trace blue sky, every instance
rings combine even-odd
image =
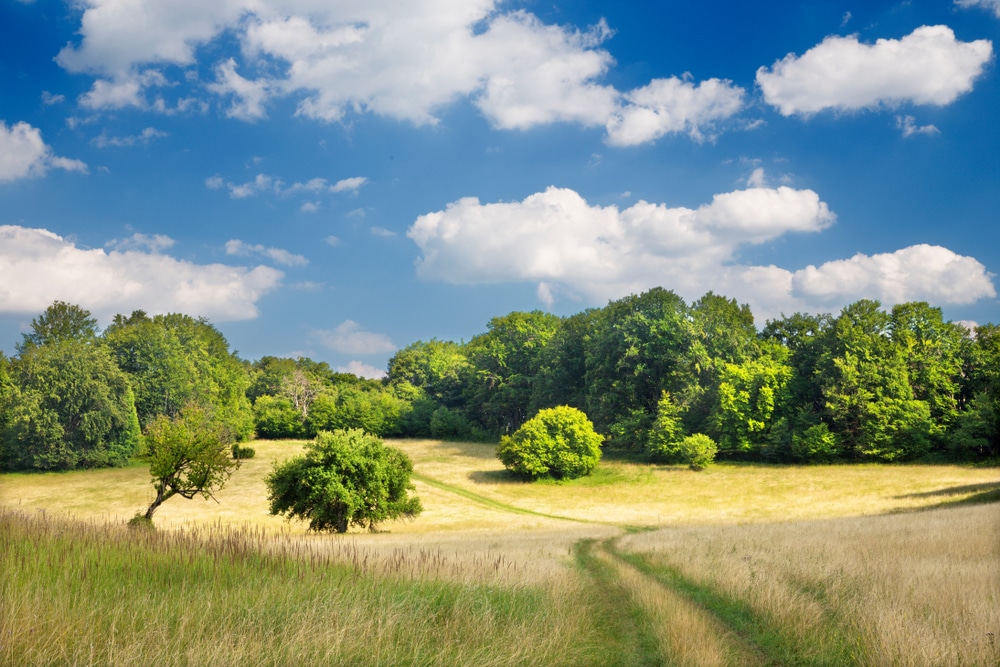
[[[419,339],[470,339],[495,315],[540,308],[564,315],[661,284],[692,300],[711,290],[750,303],[759,321],[797,311],[832,312],[859,298],[930,301],[954,320],[997,323],[1000,262],[1000,96],[995,49],[1000,40],[1000,0],[799,3],[428,0],[345,2],[330,0],[0,0],[0,348],[10,354],[31,319],[56,298],[83,305],[106,323],[115,312],[183,312],[211,319],[243,357],[305,355],[360,374],[377,375],[395,350]]]

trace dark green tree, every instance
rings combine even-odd
[[[126,377],[117,367],[105,348],[95,340],[54,339],[39,346],[26,346],[10,366],[10,381],[5,392],[3,445],[5,467],[17,469],[64,469],[124,465],[137,450],[140,433],[132,391]]]
[[[515,312],[490,320],[487,333],[476,336],[467,345],[466,352],[473,368],[473,377],[466,395],[466,407],[469,417],[477,421],[490,433],[500,434],[513,432],[526,420],[532,396],[534,379],[538,372],[542,352],[559,327],[560,320],[557,316],[539,311]]]
[[[412,461],[400,450],[386,446],[381,439],[357,429],[320,432],[306,447],[305,455],[277,465],[266,479],[271,513],[308,521],[310,530],[346,532],[351,524],[374,531],[383,522],[403,517],[415,517],[422,509],[419,498],[407,494],[413,488],[409,480],[413,470]]]

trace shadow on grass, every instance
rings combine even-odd
[[[926,506],[914,508],[900,508],[890,513],[904,513],[924,511],[1000,502],[1000,482],[994,483],[965,485],[947,488],[934,491],[896,496],[900,499],[913,498],[925,498],[959,496],[963,497],[946,500]]]
[[[529,477],[516,475],[507,470],[485,470],[483,471],[473,471],[468,474],[468,478],[472,481],[478,484],[498,484],[517,485],[531,483],[532,479]]]

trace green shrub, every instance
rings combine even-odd
[[[253,407],[255,430],[258,437],[274,439],[303,437],[304,431],[303,417],[301,413],[288,398],[268,395],[261,395],[256,400]]]
[[[238,460],[254,458],[255,454],[255,449],[248,446],[241,446],[235,443],[232,447],[232,458]]]
[[[713,462],[718,449],[714,440],[705,434],[698,433],[684,438],[679,445],[680,452],[683,462],[686,462],[692,470],[701,470]]]
[[[825,422],[810,427],[801,434],[796,434],[792,437],[791,446],[792,456],[799,460],[810,461],[829,461],[836,457],[838,452],[836,436],[829,431]]]
[[[596,433],[591,422],[581,410],[565,406],[541,410],[511,435],[502,437],[497,449],[497,456],[508,469],[516,473],[534,478],[548,476],[559,478],[574,478],[589,474],[600,460],[602,436]]]
[[[669,463],[683,462],[681,454],[680,445],[684,436],[680,410],[668,392],[664,391],[658,403],[655,419],[646,439],[646,451],[651,460]]]

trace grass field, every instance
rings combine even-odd
[[[150,501],[152,490],[145,467],[53,474],[0,475],[0,665],[124,664],[593,665],[1000,665],[1000,470],[957,466],[826,466],[792,467],[720,464],[698,474],[681,468],[605,460],[593,477],[565,483],[524,483],[509,479],[487,444],[399,441],[415,462],[415,485],[426,511],[414,521],[385,524],[381,533],[352,532],[343,536],[306,534],[303,525],[268,516],[263,478],[274,462],[299,453],[302,443],[257,441],[257,458],[245,461],[215,502],[174,498],[158,510],[155,534],[126,530],[122,524]]]

